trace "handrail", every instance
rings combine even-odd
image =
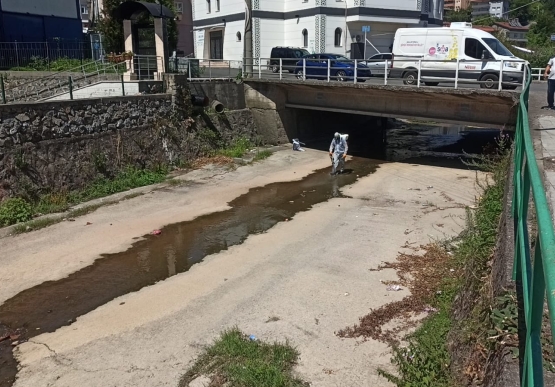
[[[521,383],[521,387],[543,387],[543,361],[541,337],[544,306],[546,296],[548,306],[552,337],[555,344],[555,233],[541,175],[537,164],[529,125],[528,108],[528,100],[531,78],[529,73],[526,84],[520,98],[515,135],[513,213],[515,236],[515,244],[513,278],[521,282],[524,308],[526,332]],[[531,190],[535,209],[537,232],[534,247],[534,257],[532,261],[530,250],[528,209],[530,204],[530,192]]]
[[[46,76],[38,78],[22,83],[5,88],[6,98],[6,102],[11,103],[32,100],[38,100],[44,98],[49,98],[67,92],[70,82],[76,82],[82,80],[86,82],[90,82],[91,78],[101,76],[99,75],[114,74],[119,75],[120,69],[117,67],[124,64],[105,63],[102,59],[97,61],[89,62],[77,67],[52,73]],[[37,87],[42,87],[38,91]]]

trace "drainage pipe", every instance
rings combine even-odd
[[[213,100],[210,106],[212,106],[210,107],[216,111],[216,113],[220,114],[224,112],[224,105],[220,102],[216,100]]]

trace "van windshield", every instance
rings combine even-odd
[[[496,54],[504,56],[508,56],[513,57],[514,55],[498,40],[494,38],[483,38],[483,40]]]

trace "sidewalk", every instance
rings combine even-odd
[[[552,113],[551,115],[538,117],[539,126],[536,130],[540,131],[541,148],[545,178],[545,184],[546,194],[551,207],[552,219],[555,219],[554,215],[555,203],[555,114]]]
[[[537,162],[540,169],[544,176],[544,186],[548,202],[551,208],[552,220],[555,220],[554,212],[555,206],[555,111],[540,109],[545,105],[546,85],[542,83],[538,84],[532,84],[529,103],[529,114],[531,135],[533,139]]]

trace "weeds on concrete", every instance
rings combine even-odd
[[[271,156],[272,154],[272,152],[268,150],[260,150],[259,152],[258,150],[254,157],[253,161],[260,161],[265,159]]]
[[[0,226],[7,226],[18,223],[30,221],[33,216],[63,212],[68,210],[72,205],[107,196],[135,188],[162,182],[165,180],[168,171],[164,168],[160,168],[156,170],[152,170],[128,168],[118,174],[112,179],[104,177],[97,179],[84,189],[70,192],[61,192],[51,193],[41,196],[36,202],[31,203],[21,198],[8,199],[0,204]],[[21,225],[32,229],[41,228],[48,222],[42,219],[38,221]],[[97,207],[93,209],[94,206],[89,206],[76,211],[89,211],[85,213],[93,212]],[[72,212],[69,216],[81,216]],[[33,227],[41,225],[42,227]]]
[[[293,376],[292,369],[299,357],[299,352],[287,342],[270,344],[251,339],[236,328],[223,332],[219,338],[210,346],[203,353],[194,364],[181,378],[179,387],[187,387],[198,378],[205,377],[210,380],[209,385],[215,387],[305,387],[309,384]]]
[[[96,180],[84,190],[73,193],[69,195],[70,202],[75,203],[82,202],[111,195],[131,189],[163,182],[166,178],[168,170],[164,168],[160,168],[156,170],[152,170],[131,168],[128,168],[118,174],[114,179],[102,178]]]
[[[62,217],[49,217],[47,218],[37,219],[27,222],[18,224],[15,228],[13,232],[15,234],[19,234],[36,230],[47,227],[62,221]]]
[[[217,151],[217,154],[222,155],[227,157],[238,158],[242,157],[253,145],[249,139],[245,138],[240,138],[233,142],[228,146]]]
[[[10,198],[1,203],[0,204],[0,226],[6,226],[20,222],[24,222],[32,218],[32,208],[30,204],[24,200],[20,198]]]
[[[400,279],[394,283],[408,287],[412,294],[400,301],[391,303],[375,310],[361,319],[359,324],[339,332],[339,336],[371,338],[390,343],[394,350],[392,361],[397,367],[396,375],[380,369],[378,373],[399,387],[445,387],[458,384],[458,378],[453,373],[454,368],[451,362],[449,343],[453,336],[468,343],[474,340],[476,346],[462,368],[467,374],[467,380],[477,381],[481,379],[488,349],[487,341],[492,335],[495,324],[503,331],[512,319],[513,306],[505,303],[502,311],[491,306],[488,288],[491,258],[497,241],[498,226],[503,207],[503,198],[506,175],[510,161],[508,147],[501,143],[501,149],[476,161],[474,165],[490,172],[490,177],[485,182],[476,180],[483,194],[478,200],[475,212],[467,208],[467,226],[464,232],[448,244],[436,244],[422,247],[426,251],[424,256],[401,254],[397,262],[384,264],[377,269],[394,268]],[[473,311],[467,321],[459,321],[453,312],[457,296],[462,292],[471,295]],[[398,334],[417,324],[419,317],[425,315],[420,326],[401,343]],[[385,323],[394,323],[387,328],[383,328]]]

